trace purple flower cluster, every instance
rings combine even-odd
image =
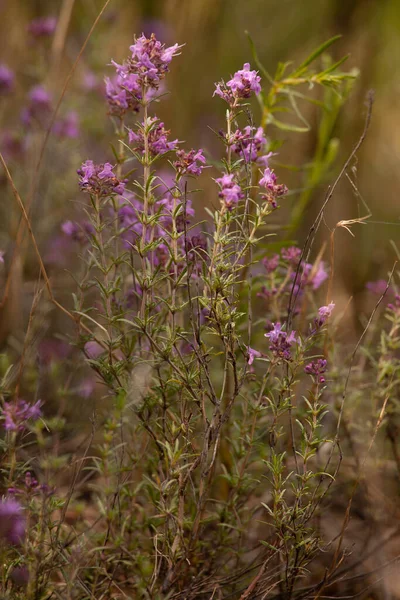
[[[28,146],[27,141],[27,136],[22,135],[18,132],[14,130],[3,130],[1,137],[1,146],[3,155],[7,158],[12,159],[21,159],[24,155],[26,151]]]
[[[216,183],[220,186],[219,198],[223,201],[223,203],[228,210],[231,210],[240,200],[244,198],[244,195],[240,187],[234,180],[234,174],[224,174],[222,178],[216,179]]]
[[[3,64],[0,64],[0,95],[8,94],[13,91],[15,83],[15,79],[13,71]]]
[[[180,190],[176,185],[172,173],[168,172],[163,173],[159,177],[161,183],[153,189],[161,191],[155,203],[155,210],[158,216],[158,224],[154,229],[154,235],[160,238],[164,238],[167,232],[171,231],[174,213],[176,226],[178,232],[183,232],[185,224],[185,216],[182,202],[179,196],[174,198],[174,194],[180,195]],[[140,215],[143,210],[143,204],[132,194],[126,194],[122,200],[120,208],[118,210],[118,219],[121,230],[120,234],[125,246],[129,249],[142,237],[143,231],[143,225],[141,221]],[[168,249],[166,245],[160,244],[155,251],[155,263],[159,264],[164,263],[168,255]],[[188,217],[195,215],[189,198],[186,203],[186,223],[188,224]],[[178,238],[178,243],[181,247],[184,242],[183,236]],[[150,229],[147,234],[150,236]],[[147,241],[151,241],[149,236]]]
[[[53,35],[55,31],[57,24],[57,19],[51,15],[46,17],[40,17],[35,19],[30,22],[27,28],[28,33],[33,37],[36,38],[48,37]]]
[[[109,107],[109,115],[116,116],[122,118],[127,111],[139,112],[141,97],[141,91],[136,74],[127,74],[123,72],[119,72],[114,78],[105,77],[106,95]]]
[[[81,190],[87,193],[104,197],[111,196],[115,194],[122,195],[125,190],[125,182],[118,179],[113,170],[115,167],[108,162],[100,165],[95,165],[92,160],[87,160],[77,172],[80,177],[79,182]]]
[[[260,186],[264,187],[267,191],[267,193],[262,195],[262,198],[266,200],[270,203],[273,208],[277,208],[277,198],[281,197],[286,194],[288,190],[286,186],[282,184],[277,184],[277,178],[274,172],[268,167],[266,167],[263,173],[263,175],[259,182]]]
[[[147,88],[157,90],[169,69],[169,65],[173,57],[177,54],[180,47],[177,43],[169,48],[157,40],[153,33],[149,39],[143,35],[134,42],[130,47],[132,55],[122,65],[112,61],[117,73],[115,79],[106,78],[106,94],[108,101],[110,114],[121,117],[129,110],[138,111],[143,98],[143,91]]]
[[[127,72],[137,74],[141,86],[144,85],[149,85],[154,88],[158,89],[160,82],[169,70],[169,65],[172,59],[178,52],[181,47],[177,43],[171,47],[167,47],[156,39],[156,35],[152,34],[149,39],[143,35],[134,42],[130,47],[132,56],[125,65]]]
[[[179,198],[175,198],[175,201],[171,191],[167,190],[160,199],[156,202],[155,206],[159,212],[160,222],[164,228],[170,230],[173,221],[174,205],[175,203],[175,218],[177,230],[179,232],[184,232],[185,219],[183,205]],[[195,215],[191,200],[187,198],[186,205],[186,222],[188,225],[188,221],[187,217],[191,217]],[[160,232],[161,236],[162,232]]]
[[[57,135],[62,138],[67,138],[74,139],[79,136],[79,119],[77,111],[71,111],[66,114],[66,116],[57,120],[54,124],[53,128],[53,132]]]
[[[92,225],[88,221],[84,221],[80,224],[69,220],[61,224],[61,229],[64,234],[69,237],[74,241],[81,243],[87,242],[94,233],[94,229]]]
[[[231,144],[232,150],[242,158],[243,158],[246,163],[257,161],[258,156],[265,146],[267,141],[264,135],[263,127],[254,128],[256,127],[246,126],[243,131],[237,129],[231,138],[232,139],[227,142]]]
[[[177,139],[169,143],[168,138],[170,131],[164,128],[164,123],[160,121],[157,117],[150,117],[141,126],[138,133],[136,133],[128,128],[129,143],[134,145],[134,150],[139,151],[144,155],[145,151],[144,132],[147,131],[148,139],[149,151],[152,156],[162,155],[170,151],[176,150],[178,143]]]
[[[324,375],[327,369],[327,359],[318,359],[317,361],[313,361],[306,365],[304,369],[305,373],[312,375],[315,379],[317,383],[322,384],[326,382]]]
[[[197,150],[192,149],[188,153],[183,150],[178,150],[176,153],[177,160],[173,164],[179,178],[187,174],[195,176],[199,176],[201,173],[206,163],[206,160],[201,149]]]
[[[216,88],[213,94],[219,96],[232,106],[236,104],[240,100],[250,98],[252,93],[259,94],[261,90],[261,86],[260,83],[261,79],[257,71],[250,69],[250,63],[245,63],[242,69],[236,72],[232,78],[226,84],[223,82],[216,83]]]
[[[269,274],[275,272],[279,265],[279,256],[280,255],[276,254],[274,256],[270,258],[266,258],[266,257],[262,259],[262,263]]]
[[[279,323],[275,323],[272,330],[268,333],[264,334],[270,341],[270,350],[274,353],[276,357],[289,361],[292,359],[291,354],[291,349],[294,343],[298,343],[298,338],[297,340],[294,330],[289,334],[285,331],[282,330],[282,325]]]
[[[310,263],[303,263],[301,268],[300,287],[303,287],[307,285],[311,286],[313,290],[317,290],[328,277],[328,274],[326,270],[324,261],[320,261],[316,268]],[[295,293],[297,289],[299,284],[296,284]],[[292,279],[294,279],[295,275],[293,272]]]
[[[40,399],[34,404],[29,404],[23,400],[19,399],[13,402],[5,402],[3,411],[4,421],[4,428],[8,431],[22,431],[26,428],[26,423],[29,419],[35,421],[40,417],[42,413],[40,409],[42,403]]]
[[[31,126],[34,121],[43,127],[45,125],[52,111],[52,95],[41,85],[37,85],[30,90],[28,97],[28,105],[22,112],[21,118],[24,125]]]
[[[284,278],[286,278],[289,267],[289,283],[284,287],[284,291],[290,293],[293,285],[293,281],[296,279],[294,290],[295,295],[301,294],[306,286],[310,286],[313,290],[317,290],[328,277],[324,261],[320,261],[317,265],[305,262],[303,262],[297,276],[296,275],[301,253],[301,249],[294,246],[282,249],[280,255],[276,254],[271,257],[265,257],[262,261],[268,275],[276,273]],[[261,291],[257,293],[258,296],[267,299],[277,292],[277,288],[269,290],[264,286]],[[289,264],[287,265],[280,263],[280,258],[284,261]]]
[[[5,402],[3,411],[4,423],[4,428],[9,431],[22,431],[26,428],[26,424],[28,420],[36,421],[41,415],[41,400],[32,405],[21,399],[18,399],[13,402]]]
[[[26,523],[21,504],[12,498],[4,498],[0,500],[0,539],[4,540],[7,544],[16,545],[21,544],[24,538]]]
[[[8,493],[14,496],[24,496],[29,498],[42,493],[47,495],[53,493],[54,490],[51,490],[48,485],[44,484],[39,484],[39,482],[32,476],[30,472],[27,472],[23,481],[19,487],[8,488]]]
[[[297,267],[302,252],[301,249],[295,246],[290,246],[292,247],[284,248],[282,249],[281,254],[282,258],[290,263],[293,267]]]
[[[318,311],[318,317],[316,321],[318,325],[318,327],[322,327],[331,315],[335,307],[335,305],[332,301],[329,305],[320,307]]]
[[[387,285],[387,281],[383,279],[380,279],[376,281],[367,282],[366,287],[370,292],[379,296],[383,295],[385,292],[388,286]],[[393,289],[390,285],[387,291],[389,294],[393,294]]]

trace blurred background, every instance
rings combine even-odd
[[[38,160],[50,113],[59,98],[67,76],[104,2],[100,0],[0,0],[0,87],[1,91],[0,146],[24,201],[30,206],[34,230],[46,263],[53,274],[69,266],[69,257],[77,252],[60,234],[62,223],[80,209],[75,171],[85,159],[112,160],[111,144],[115,139],[104,99],[104,75],[112,75],[111,58],[122,63],[135,34],[154,32],[163,42],[185,44],[181,56],[174,60],[167,81],[168,95],[158,110],[168,129],[188,147],[203,147],[208,156],[221,156],[221,146],[214,132],[225,126],[223,101],[212,97],[215,82],[230,75],[248,61],[255,65],[246,31],[251,34],[261,62],[272,75],[280,60],[299,64],[315,48],[335,34],[343,36],[328,50],[334,62],[349,53],[345,71],[360,70],[345,102],[331,124],[335,155],[323,177],[310,187],[306,169],[317,153],[321,108],[308,103],[302,110],[311,128],[303,133],[266,128],[269,140],[279,140],[279,154],[273,165],[291,192],[279,217],[281,225],[288,225],[291,213],[299,206],[295,230],[290,227],[286,235],[302,244],[330,183],[358,139],[364,123],[366,90],[375,89],[375,102],[370,130],[351,172],[359,194],[346,179],[341,183],[319,233],[320,245],[329,239],[330,231],[337,221],[371,214],[368,226],[354,226],[355,239],[343,228],[336,232],[335,295],[353,296],[353,321],[357,316],[367,282],[385,278],[394,261],[399,234],[400,124],[397,113],[400,88],[400,4],[398,0],[169,0],[111,0],[85,48],[63,98],[56,125],[51,134],[38,170]],[[28,246],[16,257],[13,251],[20,216],[6,181],[1,174],[0,237],[2,287],[8,284],[7,301],[1,303],[0,338],[2,344],[15,329],[23,330],[30,301],[29,290],[37,276],[37,264]],[[204,184],[204,192],[195,199],[199,213],[215,201],[215,192]],[[64,278],[60,280],[60,293],[70,297]],[[254,103],[254,123],[260,122],[260,107]],[[299,204],[306,189],[305,205]],[[12,260],[12,277],[7,280]],[[318,99],[322,91],[312,91]]]

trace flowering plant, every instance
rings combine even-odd
[[[351,77],[332,68],[316,74],[308,68],[327,45],[285,79],[282,67],[268,96],[263,91],[262,68],[255,53],[256,70],[248,62],[229,79],[216,84],[214,95],[225,110],[225,129],[217,134],[223,154],[217,163],[202,149],[185,147],[153,112],[161,99],[161,86],[182,46],[165,46],[154,36],[141,36],[130,46],[130,55],[120,64],[113,61],[114,76],[105,79],[105,98],[118,141],[113,158],[85,159],[77,171],[82,211],[79,222],[68,220],[61,225],[62,235],[80,250],[72,310],[65,309],[52,295],[51,283],[36,245],[41,271],[53,304],[72,320],[75,328],[66,350],[61,343],[42,353],[40,369],[58,370],[60,407],[72,397],[92,406],[91,427],[73,456],[62,447],[68,427],[67,408],[47,412],[46,400],[22,401],[19,393],[25,365],[23,354],[16,386],[11,385],[5,371],[1,387],[4,460],[0,534],[4,588],[16,598],[58,597],[63,598],[262,598],[279,589],[284,598],[311,597],[333,582],[343,556],[341,542],[323,579],[313,584],[314,567],[330,546],[318,525],[341,461],[338,433],[344,409],[334,400],[347,390],[333,391],[345,366],[336,356],[333,341],[340,314],[331,298],[320,300],[319,291],[332,276],[325,261],[283,241],[276,246],[266,240],[273,214],[290,194],[273,167],[276,148],[266,136],[266,125],[282,126],[274,116],[282,95],[294,86],[312,82],[337,89]],[[33,88],[24,117],[26,127],[48,120],[52,99],[42,87]],[[376,368],[385,382],[384,363],[397,337],[399,310],[397,298],[387,309],[393,328],[382,341]],[[195,192],[208,173],[213,196],[207,222],[195,220]],[[46,21],[31,26],[32,37],[50,36],[54,23]],[[257,96],[262,108],[261,126],[254,126],[249,103]],[[10,94],[14,78],[3,68],[1,86]],[[79,380],[78,357],[84,357],[85,379]],[[71,118],[58,129],[72,131]],[[308,579],[309,587],[301,597],[302,580]],[[63,363],[74,365],[70,372],[62,371]]]

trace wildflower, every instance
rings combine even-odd
[[[277,184],[277,178],[274,172],[267,166],[264,170],[263,175],[259,182],[260,186],[265,187],[268,192],[261,197],[266,200],[271,204],[274,209],[277,205],[276,199],[286,194],[287,190],[286,186],[282,184]]]
[[[262,259],[262,262],[267,271],[267,273],[271,273],[275,271],[277,268],[279,264],[279,256],[280,255],[276,254],[271,258],[266,258],[266,257]]]
[[[325,383],[325,379],[324,374],[327,369],[327,359],[318,359],[317,361],[313,361],[306,365],[304,369],[305,373],[312,375],[316,379],[317,383],[321,384]]]
[[[27,149],[27,140],[26,136],[20,135],[17,131],[6,130],[2,132],[1,139],[1,146],[3,155],[8,158],[14,159],[18,159],[22,158],[25,153]]]
[[[317,330],[318,329],[322,327],[331,315],[334,308],[335,308],[335,305],[332,301],[329,305],[320,307],[318,311],[318,316],[315,320],[315,324]]]
[[[21,432],[25,429],[28,420],[36,421],[41,415],[41,400],[32,405],[21,399],[18,399],[13,402],[5,402],[3,411],[4,423],[4,428],[8,431],[17,431]]]
[[[82,243],[86,242],[94,232],[94,228],[88,221],[84,221],[80,224],[68,220],[61,224],[61,228],[62,232],[73,240]]]
[[[25,535],[25,529],[26,525],[25,518],[22,511],[22,507],[17,501],[12,498],[4,498],[0,500],[0,539],[11,545],[17,545],[21,543]]]
[[[256,70],[250,70],[250,63],[245,63],[242,69],[236,72],[232,78],[226,84],[223,82],[216,84],[216,88],[213,94],[219,96],[233,106],[238,100],[249,98],[252,93],[259,94],[261,90],[260,83],[261,79]]]
[[[323,261],[320,261],[318,265],[317,270],[313,273],[311,273],[310,283],[311,283],[313,290],[317,290],[328,277],[328,273],[326,272],[325,265]]]
[[[159,121],[158,117],[148,117],[147,122],[143,122],[142,126],[138,134],[128,128],[129,144],[135,144],[134,149],[140,151],[144,156],[145,152],[145,147],[144,134],[147,129],[148,141],[148,148],[151,155],[155,156],[164,154],[177,148],[178,140],[168,142],[168,134],[171,132],[164,128],[164,123]]]
[[[253,91],[256,95],[260,93],[261,89],[260,83],[261,79],[256,70],[250,70],[250,63],[245,63],[242,70],[237,71],[234,75],[232,79],[227,82],[227,86],[231,89],[238,98],[249,98]]]
[[[309,286],[314,290],[317,290],[328,277],[328,274],[326,270],[324,261],[320,261],[316,269],[311,263],[303,262],[302,263],[298,273],[297,272],[298,261],[295,257],[295,252],[293,254],[292,266],[294,270],[290,276],[291,282],[296,281],[294,288],[294,293],[296,294],[301,293],[304,287]]]
[[[161,82],[169,70],[169,65],[172,59],[178,52],[181,46],[177,44],[167,48],[157,40],[153,33],[148,39],[143,35],[134,42],[130,47],[132,55],[122,65],[112,61],[117,73],[115,80],[106,79],[106,93],[110,108],[110,113],[121,117],[129,109],[137,111],[143,99],[142,94],[144,88],[152,88],[156,90],[160,87]],[[146,95],[147,100],[151,99]]]
[[[258,156],[257,161],[258,164],[263,167],[266,168],[269,166],[269,160],[271,157],[276,155],[276,153],[270,152],[268,152],[268,153],[264,155]]]
[[[298,340],[295,335],[295,332],[293,331],[289,334],[285,331],[283,331],[280,323],[272,324],[273,330],[265,334],[265,337],[269,338],[271,344],[269,348],[276,356],[285,360],[290,361],[291,359],[291,348],[294,343],[298,343]]]
[[[225,174],[220,178],[215,180],[220,187],[219,198],[221,198],[226,207],[230,210],[235,205],[244,197],[244,195],[239,185],[234,182],[234,174]]]
[[[398,312],[398,311],[400,307],[400,296],[399,294],[395,294],[395,296],[394,303],[389,303],[387,306],[388,309],[394,312]]]
[[[110,115],[122,118],[126,112],[130,110],[134,112],[139,112],[140,104],[142,97],[141,92],[141,88],[138,76],[134,74],[129,74],[122,72],[120,72],[112,79],[108,77],[105,78],[106,90],[106,97],[108,102]]]
[[[95,195],[106,197],[115,194],[123,195],[125,189],[125,182],[118,179],[113,170],[115,167],[109,163],[95,165],[92,160],[88,160],[83,163],[81,167],[77,172],[80,177],[79,184],[82,191]]]
[[[320,307],[318,311],[319,317],[319,318],[324,320],[325,321],[331,316],[332,312],[335,307],[335,305],[332,301],[329,305]]]
[[[30,126],[33,120],[39,122],[39,124],[44,125],[52,110],[52,96],[42,85],[36,85],[30,91],[28,97],[28,106],[23,111],[21,117],[23,122],[26,126]]]
[[[246,163],[255,162],[260,152],[265,145],[267,141],[264,135],[263,127],[254,128],[256,127],[246,126],[243,131],[237,129],[232,138],[232,142],[231,147],[234,152],[244,159]]]
[[[54,133],[60,137],[73,139],[79,137],[79,119],[78,115],[76,111],[70,111],[65,117],[57,120],[54,124],[53,129]]]
[[[55,31],[57,23],[57,18],[50,16],[45,17],[40,17],[33,20],[28,24],[27,30],[30,35],[35,38],[48,37],[53,35]]]
[[[187,243],[188,255],[188,259],[195,264],[200,267],[202,262],[207,261],[207,241],[205,237],[201,232],[199,234],[191,236]]]
[[[257,351],[249,346],[247,348],[247,363],[250,367],[253,363],[255,358],[258,358],[262,356],[261,352]]]
[[[167,47],[156,39],[156,35],[152,34],[149,39],[143,35],[134,42],[135,43],[129,47],[133,57],[128,61],[127,66],[130,72],[138,73],[142,84],[146,84],[157,88],[161,80],[169,70],[169,65],[172,59],[178,52],[181,47],[177,43],[171,47]]]
[[[83,398],[90,398],[94,391],[95,387],[95,381],[91,378],[85,378],[81,383],[77,391],[78,395],[82,397]]]
[[[275,286],[268,290],[266,286],[262,286],[261,291],[257,292],[257,297],[263,298],[263,299],[268,301],[270,298],[277,294],[278,290],[279,289]]]
[[[206,162],[206,160],[201,149],[197,151],[193,149],[186,153],[184,150],[178,150],[176,154],[178,160],[173,163],[174,166],[177,171],[178,177],[188,174],[196,176],[200,175],[204,167],[203,166]]]
[[[31,104],[35,106],[44,107],[49,108],[51,103],[52,98],[49,92],[47,92],[45,88],[41,85],[37,85],[32,88],[29,93],[29,97]]]
[[[96,360],[104,351],[104,349],[98,342],[94,341],[90,341],[85,344],[84,348],[85,352],[90,359],[92,359]]]
[[[32,476],[30,472],[26,472],[24,479],[19,485],[21,487],[16,487],[8,488],[8,493],[14,496],[24,496],[28,499],[33,496],[40,494],[50,495],[54,493],[55,490],[51,488],[46,484],[41,484]]]
[[[10,93],[14,89],[15,77],[13,71],[3,64],[0,64],[0,95],[4,95]]]
[[[290,247],[281,249],[281,255],[283,259],[288,261],[293,267],[297,267],[302,252],[301,249],[294,246]]]
[[[155,205],[160,211],[160,222],[163,226],[163,228],[170,229],[173,222],[173,212],[174,214],[176,228],[179,233],[184,231],[185,220],[184,207],[183,203],[179,198],[175,198],[169,193],[163,198],[157,201]],[[195,212],[192,206],[192,200],[186,199],[186,224],[189,224],[189,220],[187,217],[194,216]],[[176,204],[175,211],[174,210],[174,203]]]
[[[386,289],[389,293],[393,293],[393,289],[389,286],[388,288],[387,281],[383,279],[379,279],[381,280],[366,283],[366,287],[370,292],[379,296],[383,295],[386,291]]]
[[[81,85],[84,90],[90,92],[95,92],[99,90],[101,86],[101,83],[98,76],[90,70],[86,70],[83,74],[81,80]]]
[[[139,219],[139,214],[143,209],[143,205],[137,200],[133,194],[128,194],[124,197],[118,212],[118,220],[122,230],[121,231],[120,235],[125,247],[131,248],[137,239],[142,236],[143,230],[143,225]]]

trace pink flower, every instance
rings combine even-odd
[[[320,319],[325,321],[331,316],[332,312],[335,307],[335,305],[332,301],[329,305],[320,307],[318,311],[319,317]]]
[[[277,205],[277,198],[278,198],[286,194],[288,190],[285,185],[281,184],[277,184],[277,178],[274,172],[268,167],[266,167],[260,180],[259,184],[266,189],[267,193],[261,197],[266,200],[271,204],[274,209]]]
[[[135,150],[139,150],[144,156],[145,150],[144,133],[144,129],[147,128],[149,151],[152,156],[157,156],[162,155],[170,151],[176,150],[178,144],[178,140],[168,141],[168,136],[171,131],[164,129],[164,123],[160,121],[157,117],[150,117],[142,125],[138,133],[137,133],[128,128],[129,143],[133,145]]]
[[[260,83],[261,79],[258,75],[258,72],[250,69],[250,63],[245,63],[242,69],[236,72],[232,78],[226,84],[223,82],[216,84],[216,88],[213,95],[217,95],[224,99],[228,104],[233,105],[237,100],[249,98],[252,93],[259,94],[261,90],[261,86]]]
[[[296,337],[294,330],[289,334],[285,331],[283,331],[281,323],[276,323],[272,324],[273,328],[269,333],[265,334],[265,337],[269,338],[270,342],[271,342],[270,349],[276,356],[285,360],[290,361],[291,359],[291,349],[292,345],[300,342]]]
[[[4,428],[8,431],[23,431],[26,427],[28,420],[36,421],[41,415],[41,400],[32,405],[21,399],[16,400],[11,402],[5,402],[4,405],[3,415],[4,419]]]
[[[250,69],[250,63],[245,63],[242,70],[237,71],[234,75],[232,79],[227,82],[227,86],[231,89],[238,98],[249,98],[253,92],[257,95],[261,92],[261,87],[260,83],[261,79],[257,71]]]
[[[26,523],[22,508],[18,501],[17,501],[12,498],[3,498],[0,502],[0,537],[11,545],[18,545],[24,540]]]
[[[188,152],[181,150],[177,151],[176,155],[178,160],[173,163],[173,164],[177,171],[180,176],[187,174],[190,174],[196,176],[200,175],[204,167],[202,165],[206,164],[206,160],[201,149],[197,151],[193,149]]]
[[[104,351],[103,347],[97,342],[95,341],[90,341],[85,344],[84,349],[89,358],[94,360],[98,358]]]
[[[234,174],[225,174],[220,178],[215,180],[220,187],[219,197],[222,199],[226,207],[230,209],[240,201],[244,196],[244,195],[240,187],[234,180]]]
[[[261,352],[257,351],[249,346],[247,348],[248,357],[247,355],[247,363],[250,367],[253,363],[255,358],[258,358],[262,356]]]

